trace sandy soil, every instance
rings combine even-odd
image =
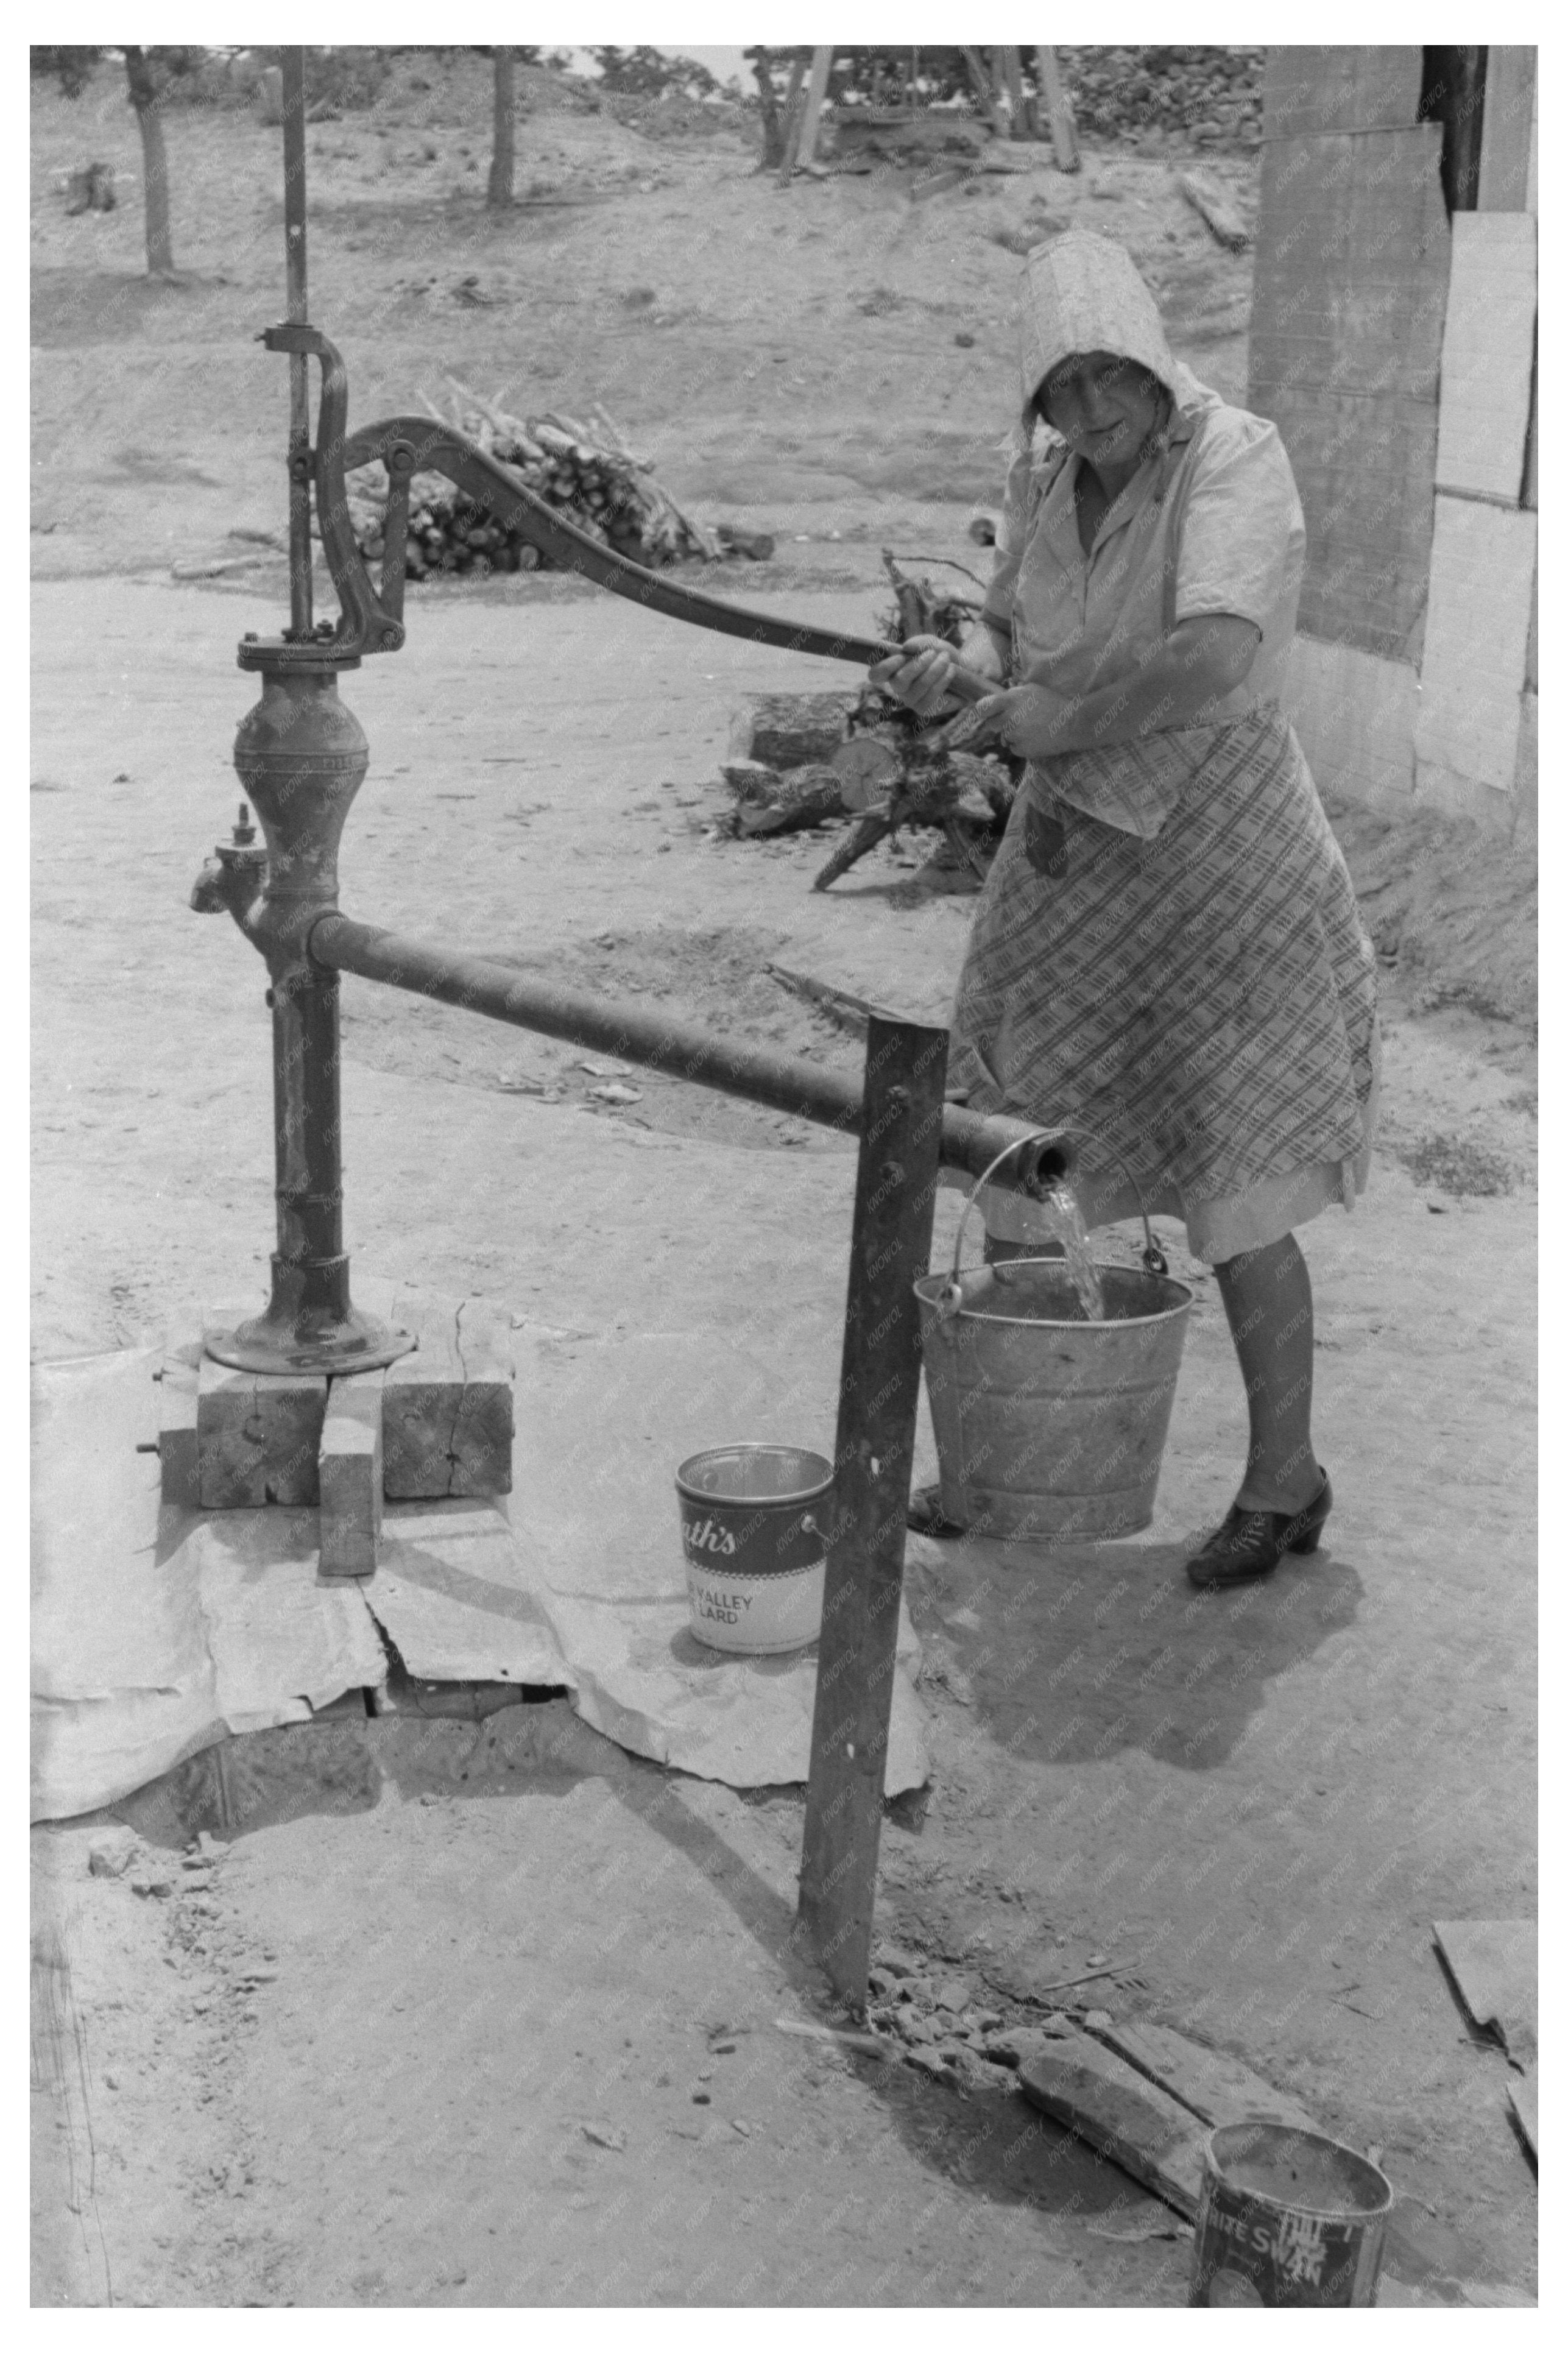
[[[1186,2246],[1095,2235],[1146,2228],[1152,2205],[1013,2100],[965,2100],[776,2032],[816,1999],[789,1940],[801,1793],[736,1794],[662,1776],[573,1725],[559,1702],[472,1724],[332,1725],[237,1745],[237,1834],[210,1873],[182,1873],[179,1851],[214,1815],[204,1767],[121,1810],[179,1892],[159,1900],[85,1873],[90,1825],[37,1833],[36,2298],[45,2303],[1182,2302]],[[1520,998],[1425,965],[1389,976],[1387,1118],[1372,1193],[1308,1238],[1320,1305],[1320,1446],[1342,1499],[1325,1554],[1263,1592],[1194,1611],[1181,1540],[1222,1510],[1235,1482],[1244,1417],[1213,1285],[1202,1279],[1155,1529],[1130,1546],[1017,1567],[981,1546],[910,1548],[936,1771],[930,1795],[889,1816],[880,1917],[889,1935],[978,1973],[1000,2002],[1026,2009],[1099,1956],[1121,1966],[1088,1997],[1232,2047],[1359,2146],[1380,2146],[1398,2188],[1390,2301],[1503,2301],[1533,2289],[1534,2186],[1502,2115],[1503,2059],[1466,2034],[1428,1947],[1432,1917],[1533,1915],[1531,1475],[1535,1060]],[[231,525],[274,523],[281,385],[247,336],[278,302],[275,136],[228,116],[171,123],[183,290],[139,284],[134,213],[64,221],[51,176],[88,150],[133,169],[134,131],[117,95],[98,119],[44,101],[36,134],[35,1065],[35,1349],[52,1356],[156,1339],[183,1303],[260,1287],[270,1232],[268,1103],[260,968],[229,928],[186,913],[188,883],[237,797],[226,753],[251,691],[231,666],[239,631],[277,626],[277,575],[216,592],[172,586],[169,554],[225,553]],[[794,533],[782,563],[727,575],[727,593],[862,628],[878,610],[880,543],[963,556],[969,500],[990,493],[1010,396],[1005,307],[1016,262],[979,226],[1078,207],[1167,249],[1178,348],[1233,393],[1245,382],[1246,268],[1213,249],[1153,164],[1099,157],[1076,186],[1050,172],[913,209],[895,185],[847,180],[779,196],[724,140],[683,147],[542,112],[525,170],[603,201],[483,221],[445,91],[384,120],[312,132],[317,311],[350,354],[357,418],[399,405],[446,360],[479,384],[602,398],[684,496]],[[830,1060],[855,1048],[760,972],[770,957],[913,1012],[942,1018],[973,903],[883,850],[826,896],[809,892],[824,838],[742,846],[715,838],[718,755],[742,691],[838,683],[837,670],[663,625],[566,581],[513,582],[412,599],[409,648],[345,682],[374,753],[344,853],[344,903],[405,929],[563,970]],[[345,983],[348,1216],[358,1263],[513,1302],[530,1322],[608,1349],[679,1313],[754,1322],[765,1264],[782,1378],[813,1383],[828,1426],[849,1189],[847,1154],[809,1130],[646,1076],[628,1112],[593,1105],[579,1054]],[[1443,874],[1477,885],[1465,836],[1438,831],[1418,869],[1353,815],[1341,829],[1441,962]],[[682,1169],[731,1168],[733,1211],[681,1230]],[[1525,876],[1498,860],[1488,905],[1520,910]],[[444,291],[471,270],[499,300],[476,311]]]

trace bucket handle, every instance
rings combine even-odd
[[[1059,1127],[1033,1130],[1009,1143],[998,1153],[970,1191],[962,1214],[955,1240],[952,1272],[940,1303],[951,1312],[961,1303],[962,1250],[968,1219],[982,1188],[1006,1158],[1026,1145],[1059,1138],[1064,1135],[1089,1136],[1090,1132],[1079,1128]],[[1140,1182],[1120,1152],[1111,1145],[1110,1150],[1128,1178],[1137,1198],[1146,1240],[1141,1256],[1145,1272],[1163,1277],[1168,1273],[1168,1261],[1154,1240]]]

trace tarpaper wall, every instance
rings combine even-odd
[[[1310,543],[1290,686],[1292,716],[1320,781],[1359,800],[1394,806],[1419,801],[1511,828],[1533,804],[1535,723],[1536,238],[1536,51],[1525,47],[1488,50],[1477,210],[1447,215],[1440,176],[1442,125],[1417,121],[1424,59],[1419,47],[1293,47],[1271,51],[1265,83],[1264,146],[1250,347],[1249,406],[1279,424],[1303,501]]]

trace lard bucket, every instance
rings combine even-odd
[[[952,1275],[930,1275],[916,1282],[928,1395],[937,1448],[943,1517],[973,1534],[1005,1538],[1089,1539],[1129,1535],[1150,1525],[1193,1293],[1169,1277],[1146,1218],[1142,1270],[1096,1264],[1108,1314],[1103,1323],[1084,1317],[1063,1259],[1019,1259],[965,1271],[962,1260],[965,1226],[980,1188],[977,1184],[960,1219]]]
[[[1188,2303],[1202,2307],[1344,2307],[1373,2305],[1386,2226],[1394,2192],[1385,2176],[1366,2158],[1317,2133],[1259,2119],[1217,2126],[1206,2138]]]
[[[711,1649],[763,1655],[795,1650],[816,1641],[820,1633],[833,1466],[826,1458],[803,1449],[780,1444],[734,1443],[697,1453],[680,1464],[676,1477],[693,1636]]]

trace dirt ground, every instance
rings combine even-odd
[[[819,2000],[791,1940],[801,1791],[736,1792],[662,1774],[578,1726],[559,1700],[472,1723],[339,1722],[235,1743],[219,1859],[186,1873],[180,1852],[216,1816],[209,1761],[122,1807],[167,1897],[86,1874],[90,1822],[35,1833],[35,2300],[46,2304],[1181,2304],[1188,2247],[1149,2232],[1163,2211],[1013,2097],[965,2097],[777,2031]],[[1386,966],[1387,1103],[1372,1191],[1306,1236],[1320,1312],[1319,1445],[1341,1499],[1324,1554],[1258,1592],[1194,1608],[1179,1563],[1235,1488],[1245,1416],[1213,1285],[1166,1237],[1199,1293],[1154,1530],[1129,1546],[1012,1564],[995,1548],[910,1546],[934,1776],[884,1827],[883,1933],[975,1975],[1016,2015],[1090,2000],[1229,2047],[1388,2168],[1398,2191],[1385,2302],[1499,2303],[1534,2293],[1534,2182],[1502,2112],[1502,2054],[1467,2033],[1429,1947],[1432,1918],[1534,1916],[1532,1359],[1535,1224],[1532,875],[1468,831],[1346,811],[1323,777]],[[260,1291],[271,1229],[269,1110],[261,969],[229,926],[187,913],[189,882],[237,799],[227,751],[251,691],[232,667],[240,631],[277,627],[281,576],[181,587],[166,567],[277,520],[283,375],[248,339],[279,307],[280,170],[275,135],[228,114],[170,120],[180,289],[143,285],[136,210],[66,220],[53,179],[90,151],[134,175],[134,126],[117,93],[35,113],[34,1353],[55,1357],[155,1341],[185,1303]],[[1105,155],[912,207],[897,182],[843,179],[780,195],[730,138],[676,143],[539,107],[519,132],[530,206],[498,227],[473,194],[481,97],[461,77],[311,132],[313,311],[348,354],[355,420],[403,406],[446,364],[519,407],[597,397],[700,512],[778,530],[780,560],[726,570],[721,593],[860,629],[880,610],[879,547],[969,560],[969,503],[992,496],[1010,406],[1010,254],[992,232],[1088,213],[1157,269],[1177,348],[1222,391],[1244,389],[1247,264],[1215,248],[1154,161]],[[828,838],[724,841],[717,761],[743,691],[853,682],[836,668],[673,628],[566,580],[516,580],[411,596],[408,648],[344,681],[373,752],[342,861],[350,912],[562,972],[836,1062],[856,1047],[763,972],[773,959],[912,1013],[942,1018],[974,902],[909,850],[878,852],[827,895],[808,889]],[[612,1351],[647,1330],[770,1328],[782,1375],[831,1419],[851,1164],[816,1131],[641,1073],[636,1107],[598,1106],[574,1050],[344,983],[349,1241],[359,1265],[510,1303],[529,1332]],[[1116,1973],[1062,1998],[1050,1989],[1102,1962]]]

